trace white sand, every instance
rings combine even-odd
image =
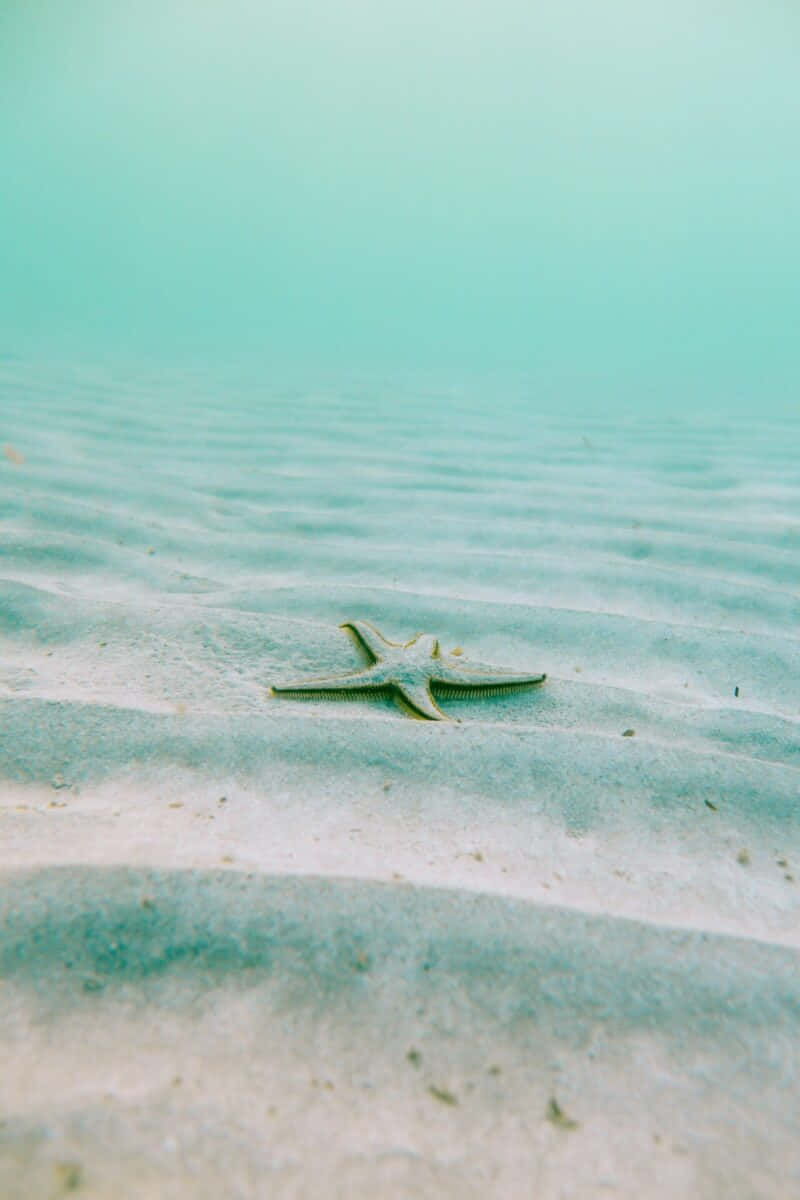
[[[89,1197],[627,1196],[782,1197],[800,1194],[800,595],[800,423],[707,418],[602,420],[530,415],[528,401],[363,385],[326,394],[168,376],[148,378],[1,364],[0,473],[0,997],[0,1197],[27,1200],[70,1192]],[[424,629],[472,659],[549,674],[544,688],[501,698],[441,702],[457,723],[413,722],[389,702],[300,702],[268,697],[269,682],[352,669],[359,657],[338,622],[364,617],[397,641]]]

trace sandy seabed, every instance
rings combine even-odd
[[[359,383],[327,390],[210,383],[198,376],[46,368],[0,363],[0,932],[0,1198],[37,1200],[69,1194],[98,1200],[411,1197],[788,1199],[800,1192],[800,420],[630,415],[619,419],[533,414],[530,399]],[[365,618],[397,642],[428,631],[470,660],[549,675],[539,690],[442,703],[452,722],[414,722],[388,700],[341,702],[274,699],[269,683],[354,670],[359,654],[338,623]]]

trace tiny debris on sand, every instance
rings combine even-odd
[[[741,865],[745,866],[750,864],[751,860],[749,852],[745,847],[738,852],[735,860]]]
[[[579,1127],[579,1123],[565,1114],[555,1097],[551,1097],[548,1104],[547,1111],[547,1119],[553,1124],[563,1129],[569,1130],[573,1130]]]
[[[629,728],[622,732],[621,736],[629,738],[635,736],[635,729]]]
[[[417,1049],[412,1047],[408,1052],[406,1056],[408,1062],[415,1067],[420,1067],[422,1060],[422,1055]]]
[[[717,811],[717,805],[707,798],[704,802],[707,807],[713,811]]]
[[[430,1085],[428,1089],[429,1093],[440,1102],[447,1105],[455,1106],[459,1103],[458,1099],[453,1093],[446,1089],[440,1088],[434,1085]]]
[[[54,1169],[56,1186],[63,1192],[68,1192],[77,1190],[81,1184],[82,1178],[82,1170],[79,1164],[71,1162],[56,1163]]]

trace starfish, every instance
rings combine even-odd
[[[491,695],[542,683],[547,675],[515,674],[489,668],[473,669],[460,662],[457,653],[443,653],[438,640],[430,635],[418,634],[404,645],[387,641],[372,625],[364,621],[351,621],[339,626],[351,634],[369,659],[369,665],[364,669],[344,675],[313,679],[271,686],[272,695],[325,698],[392,693],[413,717],[432,720],[448,720],[433,698],[432,688],[441,693]]]

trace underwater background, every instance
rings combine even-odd
[[[532,3],[198,0],[0,0],[0,1200],[361,1200],[785,1199],[800,1194],[800,301],[798,11],[788,3]],[[445,720],[414,720],[391,699],[275,696],[270,685],[350,673],[366,663],[339,624],[366,620],[396,644],[430,633],[459,665],[547,676],[543,685],[506,694],[438,695]]]
[[[4,0],[0,8],[0,334],[5,352],[49,352],[90,363],[107,357],[206,363],[252,356],[265,368],[443,371],[449,379],[496,371],[526,378],[534,402],[679,410],[710,405],[756,411],[795,404],[799,366],[797,314],[800,299],[798,11],[788,3],[639,2],[535,4],[522,0],[405,0],[140,0],[119,6],[96,0]]]

